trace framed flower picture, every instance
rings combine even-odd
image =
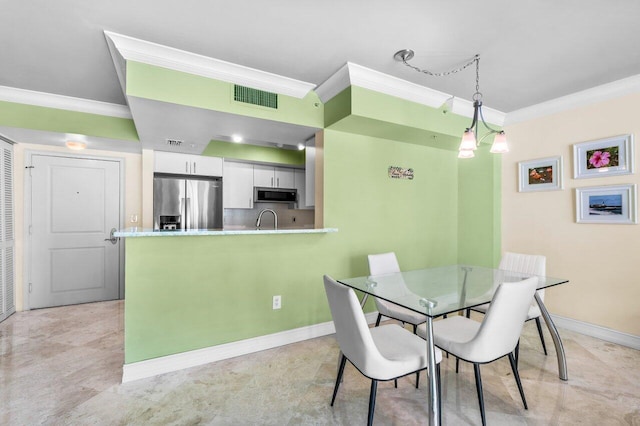
[[[574,179],[600,177],[615,175],[632,174],[634,171],[633,136],[630,134],[593,141],[575,144],[573,145],[574,175]]]
[[[637,189],[635,184],[626,184],[622,185],[616,185],[580,188],[576,188],[576,222],[581,223],[637,224],[637,210],[636,193]]]
[[[545,191],[550,190],[558,190],[562,189],[562,156],[534,160],[518,162],[519,174],[519,192]]]

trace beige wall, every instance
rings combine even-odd
[[[116,159],[124,159],[125,165],[125,192],[124,196],[125,202],[125,209],[122,227],[140,226],[142,218],[142,208],[141,155],[108,151],[92,150],[88,149],[80,152],[71,151],[67,148],[30,144],[15,144],[14,149],[15,166],[14,171],[15,198],[16,260],[16,310],[21,311],[24,307],[24,270],[25,242],[24,223],[25,201],[24,197],[25,181],[26,152],[51,152],[68,154],[72,156],[87,156]],[[137,214],[138,223],[130,223],[130,217]]]
[[[502,250],[547,255],[547,275],[570,279],[570,283],[547,290],[545,301],[551,313],[638,336],[640,331],[640,225],[577,224],[575,220],[575,188],[617,184],[640,183],[639,173],[628,175],[586,179],[573,179],[572,144],[623,134],[634,134],[637,144],[640,137],[640,119],[639,114],[640,94],[634,94],[505,127],[509,138],[511,152],[503,156]],[[518,193],[517,162],[562,155],[564,166],[564,189],[560,191]],[[640,149],[636,146],[634,163],[638,166]]]

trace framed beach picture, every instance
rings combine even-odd
[[[579,143],[573,145],[574,179],[584,178],[603,177],[605,176],[629,174],[634,173],[633,135],[629,134],[594,141]]]
[[[580,188],[576,188],[576,222],[582,223],[637,224],[636,184],[625,184],[623,185],[616,185]]]
[[[543,191],[550,190],[558,190],[562,189],[562,156],[552,157],[534,160],[518,162],[519,176],[519,192]]]

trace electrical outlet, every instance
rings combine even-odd
[[[273,295],[272,308],[274,310],[281,309],[281,296],[279,295],[275,295],[274,297]]]

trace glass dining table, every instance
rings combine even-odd
[[[429,384],[429,425],[440,425],[440,409],[438,388],[435,373],[435,349],[433,337],[433,320],[437,317],[463,311],[490,302],[498,286],[503,282],[516,282],[535,275],[469,265],[451,265],[390,274],[341,279],[337,281],[363,293],[362,306],[369,295],[386,300],[422,314],[426,315],[428,372]],[[568,380],[564,349],[558,332],[544,304],[536,291],[535,298],[555,345],[560,379]],[[567,279],[539,276],[538,290],[566,283]]]

